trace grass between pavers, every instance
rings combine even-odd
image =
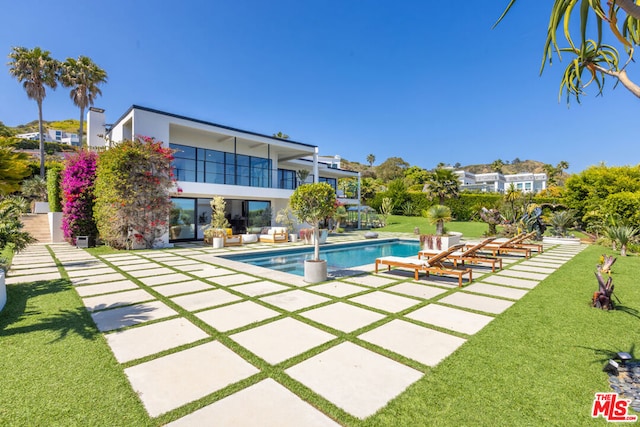
[[[142,426],[151,424],[149,418],[129,384],[101,334],[97,329],[68,280],[60,279],[11,285],[7,285],[8,303],[0,315],[0,405],[0,425],[23,426],[89,426],[93,425],[112,426]]]
[[[590,419],[589,411],[594,391],[607,391],[606,375],[601,372],[604,356],[587,347],[597,348],[604,335],[618,331],[601,320],[624,315],[623,319],[635,318],[623,312],[604,313],[587,306],[596,285],[593,269],[602,248],[588,248],[505,313],[493,321],[460,349],[433,370],[360,340],[355,336],[387,322],[380,321],[354,332],[344,334],[293,313],[288,316],[337,335],[335,340],[274,366],[269,365],[227,337],[249,326],[220,334],[189,312],[173,304],[173,308],[244,358],[259,368],[262,372],[152,420],[148,418],[128,383],[120,366],[114,359],[104,339],[96,330],[75,293],[66,282],[62,291],[41,296],[47,299],[69,291],[68,299],[37,305],[46,318],[60,312],[76,311],[84,326],[80,330],[90,329],[92,335],[87,339],[77,331],[81,326],[67,327],[65,341],[74,347],[62,360],[53,360],[51,370],[64,372],[70,389],[56,406],[71,408],[69,419],[55,411],[18,424],[158,425],[178,418],[267,377],[273,378],[342,424],[347,425],[513,425],[568,424],[560,411],[556,420],[554,414],[560,405],[574,407],[566,411],[573,417],[577,412],[582,425]],[[425,377],[376,415],[364,421],[358,420],[284,374],[284,370],[346,339],[427,373]],[[629,270],[639,267],[638,259],[622,259],[614,266],[616,291],[623,300],[638,301],[637,294],[625,294],[631,286]],[[75,404],[75,395],[83,392],[87,395],[122,399],[126,404],[107,404],[110,409]],[[75,365],[92,364],[90,386],[80,387],[65,366],[67,357]],[[48,387],[47,375],[38,375],[28,386],[17,380],[15,396],[30,395],[27,389]],[[617,341],[608,344],[610,351],[629,351],[629,343],[637,342],[637,337],[623,340],[623,349]],[[41,406],[36,403],[31,407],[14,397],[12,401],[19,403],[15,413],[28,413]],[[14,322],[4,324],[4,311],[0,316],[3,320],[0,336],[6,335],[7,327],[14,328]],[[588,356],[588,360],[577,360],[576,347]],[[243,295],[243,299],[266,305],[258,298]],[[456,290],[452,290],[433,298],[438,300]],[[579,324],[576,337],[570,325]],[[6,390],[3,385],[0,394],[4,403]],[[46,353],[39,345],[31,351]],[[90,362],[80,357],[85,354],[92,355]],[[332,298],[332,302],[345,301],[349,298]],[[199,341],[179,349],[190,348],[204,341]],[[586,283],[573,286],[578,277]],[[555,299],[547,301],[550,288]],[[587,394],[586,403],[576,397]],[[33,334],[38,331],[26,331],[24,338]],[[594,315],[596,322],[584,325]],[[132,277],[143,288],[152,290]],[[323,303],[296,313],[328,304]],[[219,286],[232,292],[233,287]],[[160,300],[167,301],[166,297],[156,295]],[[15,369],[9,364],[6,373]],[[286,315],[285,311],[267,306]],[[24,305],[33,303],[27,297]],[[399,317],[404,311],[388,319]],[[81,338],[70,341],[76,335]],[[6,419],[1,411],[0,419]]]
[[[607,359],[617,351],[632,351],[640,341],[639,315],[640,303],[640,289],[633,277],[640,268],[640,257],[619,258],[614,267],[615,292],[622,301],[618,310],[607,312],[590,307],[590,298],[598,287],[593,272],[603,248],[594,246],[587,248],[474,336],[468,342],[375,416],[365,421],[363,425],[533,425],[606,425],[604,418],[592,419],[590,413],[595,393],[611,391],[603,367]]]

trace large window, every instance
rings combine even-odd
[[[329,178],[319,177],[319,182],[325,182],[332,186],[335,192],[336,190],[337,192],[337,180],[334,178]]]
[[[292,170],[278,169],[278,188],[285,189],[290,189],[292,190],[296,188],[296,171]]]
[[[271,160],[263,158],[193,147],[177,144],[170,144],[170,148],[176,150],[172,164],[175,171],[176,179],[180,181],[203,182],[219,184],[240,185],[258,187],[271,187]]]

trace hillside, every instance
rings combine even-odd
[[[513,163],[502,165],[502,174],[513,174],[529,172],[530,173],[543,173],[545,164],[541,162],[533,160],[526,160]],[[490,164],[478,164],[474,165],[461,166],[459,169],[474,173],[476,174],[494,172],[494,170]]]
[[[79,128],[79,120],[71,119],[56,121],[43,121],[43,125],[45,129],[55,129],[60,130],[71,133],[77,133]],[[21,125],[11,128],[16,134],[38,132],[38,121],[34,120],[26,124]],[[86,132],[86,121],[83,126]]]

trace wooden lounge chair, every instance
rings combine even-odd
[[[472,264],[491,264],[492,272],[495,272],[497,263],[500,269],[502,269],[502,259],[498,257],[481,257],[478,253],[481,249],[493,241],[496,237],[490,237],[475,245],[462,250],[458,250],[448,255],[446,259],[452,262],[455,268],[459,263],[464,266],[466,261]],[[418,252],[418,258],[420,259],[424,258],[428,260],[439,253],[438,251],[426,250]]]
[[[443,251],[427,260],[392,256],[377,258],[375,264],[375,272],[378,273],[378,265],[386,265],[389,272],[392,267],[397,267],[411,269],[415,272],[414,276],[416,281],[418,280],[420,271],[424,271],[428,277],[430,273],[442,275],[453,275],[458,277],[459,283],[459,287],[462,287],[462,279],[464,275],[468,274],[470,284],[472,281],[472,270],[468,268],[458,268],[445,266],[443,262],[446,260],[447,256],[464,246],[462,244],[453,246],[448,249]]]
[[[523,239],[526,235],[524,232],[518,235],[506,240],[499,242],[493,242],[484,246],[480,251],[488,251],[492,252],[492,255],[495,256],[502,254],[507,254],[512,252],[523,253],[526,258],[530,258],[531,254],[531,249],[523,247],[516,247],[517,243]],[[466,248],[471,247],[471,245],[467,244]]]
[[[519,241],[512,243],[517,247],[528,248],[534,250],[539,253],[543,253],[543,245],[539,243],[527,242],[525,241],[532,239],[537,233],[536,231],[532,231],[524,236]]]

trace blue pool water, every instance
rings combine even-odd
[[[374,242],[370,241],[358,243],[327,245],[320,246],[320,258],[327,260],[327,268],[329,273],[347,268],[374,263],[376,258],[384,256],[416,256],[419,250],[419,242],[413,241],[392,240]],[[313,246],[308,246],[303,248],[259,253],[224,255],[225,258],[258,266],[302,276],[304,275],[304,260],[313,258]]]

